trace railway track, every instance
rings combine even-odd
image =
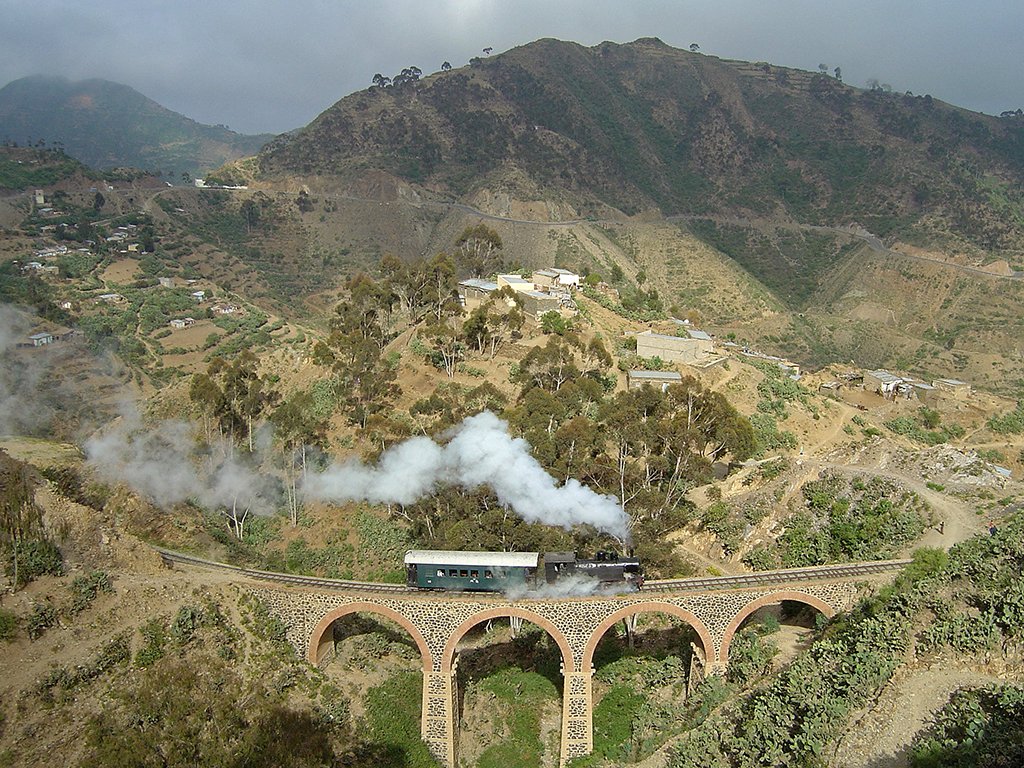
[[[860,563],[817,566],[769,571],[726,576],[705,577],[671,580],[645,581],[643,588],[643,592],[660,591],[703,591],[764,586],[774,586],[797,582],[815,581],[842,578],[852,578],[896,571],[900,570],[910,563],[910,559],[901,559]]]
[[[325,578],[265,571],[230,565],[160,548],[154,547],[165,563],[171,565],[178,564],[230,572],[255,579],[299,586],[307,586],[348,591],[363,591],[379,593],[414,593],[419,590],[412,590],[401,584],[365,582]]]
[[[659,592],[699,592],[765,586],[776,586],[794,583],[842,578],[854,578],[901,570],[912,561],[905,559],[859,563],[817,566],[735,575],[652,581],[645,582],[642,593]],[[245,577],[284,584],[344,591],[359,591],[380,593],[423,594],[420,590],[411,589],[401,584],[354,581],[271,572],[230,565],[160,548],[154,547],[167,565],[177,564],[231,572]]]

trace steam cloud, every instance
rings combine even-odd
[[[537,599],[594,596],[610,596],[629,593],[635,590],[625,582],[617,583],[602,583],[591,577],[576,573],[564,576],[552,583],[543,582],[533,587],[524,586],[507,589],[504,593],[508,598],[513,600],[522,598]]]
[[[367,466],[356,461],[335,465],[318,475],[311,476],[303,488],[307,496],[334,502],[362,500],[374,503],[410,504],[445,485],[456,485],[469,489],[484,485],[490,487],[501,503],[509,507],[525,521],[558,526],[568,529],[581,524],[589,524],[624,541],[629,539],[628,518],[613,495],[599,495],[573,478],[560,486],[529,453],[529,445],[524,439],[510,437],[506,423],[490,412],[483,412],[466,419],[451,432],[448,444],[441,445],[426,437],[412,438],[384,452],[376,466]]]
[[[218,463],[197,461],[191,424],[169,420],[143,426],[138,415],[132,409],[115,428],[87,440],[84,447],[89,464],[100,477],[111,482],[126,484],[164,508],[191,499],[209,509],[237,507],[256,514],[269,514],[273,512],[273,501],[278,495],[271,479],[256,468],[228,455]]]

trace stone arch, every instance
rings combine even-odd
[[[453,631],[446,644],[441,659],[441,668],[443,672],[451,673],[457,644],[469,630],[482,622],[490,619],[515,616],[535,624],[545,630],[558,646],[561,652],[565,671],[573,670],[574,657],[571,647],[560,629],[548,619],[534,612],[514,606],[503,606],[477,612],[465,620]]]
[[[338,619],[354,613],[374,613],[390,619],[406,630],[415,642],[420,652],[424,671],[430,671],[432,667],[432,655],[428,645],[419,629],[403,615],[397,611],[384,605],[366,601],[359,601],[345,604],[331,610],[317,623],[310,636],[307,651],[307,660],[315,666],[319,663],[318,655],[320,644],[324,635],[334,622]]]
[[[697,632],[704,650],[706,661],[711,662],[715,661],[716,647],[712,636],[703,621],[690,611],[672,603],[657,601],[649,601],[631,604],[617,610],[600,622],[591,635],[586,644],[581,662],[583,671],[587,672],[591,669],[596,648],[602,637],[616,622],[638,613],[645,612],[665,613],[682,619]]]
[[[836,612],[834,608],[822,599],[801,591],[784,590],[759,597],[745,605],[734,617],[724,632],[720,653],[720,661],[728,662],[728,652],[731,641],[745,619],[760,608],[787,600],[802,603],[817,610],[827,618],[832,618]]]

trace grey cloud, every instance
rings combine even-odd
[[[803,0],[768,3],[749,0],[613,2],[456,0],[428,3],[392,0],[373,4],[321,2],[287,4],[273,0],[210,2],[195,0],[156,4],[111,0],[34,3],[0,0],[4,26],[0,34],[0,84],[36,72],[112,79],[132,86],[159,102],[205,123],[225,123],[242,132],[277,132],[300,127],[343,96],[367,86],[374,72],[391,74],[413,64],[431,73],[446,59],[458,67],[490,45],[497,52],[542,37],[555,37],[592,45],[605,40],[622,42],[653,35],[678,48],[697,42],[705,53],[814,70],[819,62],[842,67],[846,82],[862,86],[870,77],[972,109],[993,113],[1024,105],[1024,84],[1018,76],[1023,52],[1024,5],[1006,0],[984,0],[974,3],[862,0],[837,5]]]

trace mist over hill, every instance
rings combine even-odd
[[[0,139],[22,145],[43,141],[50,145],[61,145],[69,155],[92,167],[106,169],[125,166],[157,171],[176,177],[183,173],[195,174],[257,151],[272,136],[264,135],[251,136],[236,133],[223,126],[203,125],[162,106],[126,85],[98,79],[73,82],[61,77],[31,76],[11,82],[0,90]]]

